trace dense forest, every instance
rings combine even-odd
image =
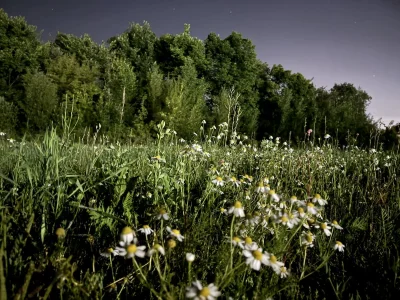
[[[100,123],[102,132],[119,139],[129,138],[133,141],[142,142],[154,136],[154,125],[163,120],[183,138],[193,138],[193,133],[198,131],[204,119],[206,129],[227,122],[229,131],[236,131],[258,140],[272,136],[279,136],[294,143],[305,138],[322,139],[328,134],[343,144],[356,144],[360,146],[368,146],[372,138],[379,136],[380,142],[387,148],[398,144],[397,133],[399,125],[379,129],[376,122],[367,114],[367,107],[371,100],[367,92],[349,83],[336,84],[329,90],[316,86],[300,73],[294,73],[280,65],[270,66],[257,58],[255,47],[250,40],[235,31],[224,39],[211,32],[204,41],[190,35],[190,25],[185,24],[183,32],[175,35],[167,34],[158,38],[148,23],[139,24],[131,23],[125,32],[108,39],[107,43],[99,45],[87,35],[80,37],[59,32],[53,41],[43,42],[36,27],[28,24],[23,17],[10,17],[0,8],[0,121],[0,130],[10,135],[39,135],[50,127],[60,127],[64,114],[69,116],[78,135],[98,130]]]

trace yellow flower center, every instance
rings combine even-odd
[[[276,264],[277,260],[276,256],[272,255],[270,257],[270,262],[274,264],[275,262]]]
[[[131,254],[134,254],[137,250],[137,246],[133,244],[129,245],[127,248],[127,252]]]
[[[271,189],[271,191],[270,189],[268,193],[270,194],[268,195],[272,195],[271,196],[275,194],[275,190]]]
[[[173,229],[171,232],[175,235],[179,236],[180,235],[180,231],[176,229]]]
[[[108,248],[106,252],[111,254],[111,252],[112,254],[114,250],[112,249],[114,248]]]
[[[343,245],[340,241],[336,241],[336,243],[338,246],[342,246]]]
[[[338,223],[335,219],[332,223],[332,224],[337,225],[338,225]]]
[[[218,176],[217,178],[216,176],[216,180],[220,182],[224,181],[223,180],[222,177]]]
[[[55,233],[56,234],[58,238],[64,238],[66,234],[64,229],[60,227],[60,228],[57,229]]]
[[[168,247],[171,248],[171,249],[176,247],[176,241],[172,239],[169,239],[167,242]]]
[[[258,185],[258,187],[264,187],[264,184],[261,180]]]
[[[162,156],[158,155],[153,158],[157,160],[161,159],[161,157]]]
[[[236,177],[232,176],[234,177],[231,177],[232,182],[233,181],[237,181]]]
[[[311,208],[314,207],[314,204],[310,202],[306,204],[308,205],[307,206]]]
[[[143,228],[145,229],[149,229],[151,228],[147,225],[144,225]]]
[[[315,221],[316,220],[311,218],[307,220],[308,223],[313,224]]]
[[[300,214],[305,212],[304,211],[304,210],[301,206],[300,208],[299,206],[298,211]]]
[[[289,221],[289,219],[285,216],[284,215],[281,219],[282,222],[285,223]]]
[[[293,201],[297,201],[297,197],[296,196],[292,196],[291,199]]]
[[[234,208],[238,209],[242,208],[242,205],[240,201],[236,201],[234,205]]]
[[[121,234],[123,235],[127,235],[133,233],[133,232],[132,228],[131,228],[127,226],[125,227],[124,227]]]
[[[313,235],[310,233],[309,232],[306,236],[306,239],[308,243],[312,243],[313,241]]]
[[[226,209],[224,208],[220,208],[220,212],[222,213],[226,211]]]
[[[246,237],[245,239],[245,243],[247,244],[251,244],[252,243],[252,239],[250,237]]]
[[[317,199],[321,199],[321,195],[320,194],[316,194],[315,197]]]
[[[325,223],[321,223],[321,229],[325,230],[327,228],[327,224]]]
[[[209,288],[207,287],[205,287],[200,291],[199,296],[206,297],[210,296],[211,293]]]
[[[239,237],[233,237],[232,241],[239,243],[241,241]]]
[[[166,214],[166,210],[164,209],[160,209],[159,212],[160,215],[162,215]]]
[[[253,257],[257,260],[261,261],[262,259],[262,253],[258,250],[256,250],[252,252]]]
[[[283,266],[281,267],[280,268],[281,273],[286,273],[286,267]]]

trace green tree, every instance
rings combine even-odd
[[[359,136],[358,141],[364,144],[368,142],[370,132],[374,127],[371,118],[366,111],[371,99],[371,98],[364,90],[355,88],[353,84],[347,83],[335,84],[329,92],[319,90],[317,96],[317,104],[319,108],[319,113],[321,117],[326,115],[326,131],[332,135],[335,133],[339,139],[341,143],[345,143],[349,136]]]
[[[100,98],[102,94],[102,91],[98,83],[99,75],[100,73],[97,67],[88,65],[85,63],[79,64],[74,56],[64,54],[51,61],[46,75],[50,77],[55,84],[57,84],[58,89],[57,94],[64,103],[65,99],[74,100],[76,104],[76,113],[75,117],[79,119],[79,125],[82,127],[90,127],[94,128],[98,121],[96,110],[96,103]]]
[[[186,58],[191,58],[194,65],[199,76],[203,75],[206,69],[207,62],[205,54],[205,49],[203,41],[190,35],[190,24],[185,24],[184,32],[176,35],[167,34],[160,37],[155,44],[155,58],[161,70],[165,75],[172,76],[178,76],[182,66],[186,63]]]
[[[312,82],[299,73],[292,74],[290,70],[286,70],[280,65],[274,65],[271,69],[265,64],[261,64],[260,69],[258,87],[259,92],[260,120],[260,125],[258,135],[259,138],[263,138],[268,135],[279,136],[288,136],[290,132],[291,135],[299,138],[304,135],[304,128],[305,124],[310,129],[316,121],[318,116],[317,111],[316,94],[316,90]]]
[[[152,68],[148,75],[148,86],[147,90],[148,94],[148,107],[149,117],[148,121],[156,120],[162,119],[158,116],[162,110],[162,97],[164,89],[164,76],[161,72],[157,64],[155,62]]]
[[[40,46],[39,37],[36,27],[28,24],[23,17],[10,17],[5,13],[3,9],[0,9],[0,96],[3,96],[7,102],[11,102],[20,108],[24,97],[23,76],[38,67],[38,47]],[[18,113],[19,125],[25,122],[23,113]]]
[[[114,53],[119,57],[123,58],[133,66],[138,80],[137,86],[138,98],[143,98],[146,94],[148,73],[150,72],[155,61],[154,56],[154,46],[157,39],[148,22],[144,22],[143,25],[135,23],[131,23],[126,31],[119,35],[112,37],[108,40],[110,51]]]
[[[57,85],[52,82],[49,77],[41,72],[35,72],[24,75],[24,86],[26,95],[26,99],[23,106],[27,119],[29,127],[38,131],[43,131],[52,126],[53,120],[54,122],[58,106]]]
[[[249,134],[254,133],[257,128],[257,124],[259,112],[258,105],[258,96],[256,87],[259,63],[256,57],[255,48],[251,41],[242,37],[239,33],[234,32],[222,41],[215,33],[209,34],[205,42],[206,57],[208,61],[208,68],[205,77],[210,86],[210,91],[213,98],[219,95],[223,87],[228,88],[234,87],[235,91],[240,94],[240,105],[242,109],[242,115],[238,130]]]
[[[132,66],[125,59],[114,57],[105,77],[104,98],[107,103],[107,107],[111,108],[109,109],[111,123],[117,123],[122,124],[127,123],[132,125],[134,116],[141,107],[135,102],[136,90],[136,76]],[[99,111],[103,110],[99,107]]]
[[[159,118],[165,120],[169,127],[177,131],[179,135],[188,138],[193,137],[193,133],[198,131],[205,116],[207,109],[204,98],[207,87],[205,80],[197,78],[197,73],[194,64],[190,58],[187,58],[185,65],[181,67],[181,75],[176,78],[171,78],[165,81],[164,82],[164,93],[165,97],[162,106],[163,108],[159,115]]]
[[[16,127],[18,122],[18,107],[14,104],[12,102],[8,102],[3,98],[5,97],[0,96],[0,108],[1,106],[0,115],[0,132],[3,132],[9,135],[13,135],[15,132]]]
[[[63,52],[74,56],[80,64],[84,62],[89,65],[104,64],[104,60],[107,59],[107,53],[108,51],[104,45],[100,45],[94,42],[88,34],[84,34],[82,37],[77,37],[71,34],[65,34],[59,32],[54,40],[54,44],[60,48]]]

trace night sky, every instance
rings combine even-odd
[[[53,38],[58,31],[73,34],[79,36],[87,32],[96,42],[106,41],[110,37],[120,33],[127,29],[130,22],[141,23],[145,20],[149,22],[154,32],[159,36],[166,33],[176,34],[183,31],[184,23],[191,24],[191,34],[203,40],[211,32],[218,33],[223,39],[234,30],[253,41],[259,58],[270,65],[279,64],[293,72],[299,72],[314,82],[317,87],[324,86],[329,89],[336,83],[349,82],[365,90],[372,98],[368,111],[375,119],[382,118],[386,123],[391,120],[400,121],[400,0],[223,0],[99,0],[95,1],[73,0],[62,1],[26,0],[3,0],[0,5],[10,16],[23,15],[29,23],[43,30],[42,40]]]

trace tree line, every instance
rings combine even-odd
[[[336,84],[329,90],[315,85],[299,73],[294,73],[280,65],[271,66],[257,58],[255,47],[250,40],[235,31],[223,39],[211,32],[204,41],[190,35],[190,25],[185,24],[183,32],[175,35],[167,34],[157,37],[147,22],[130,24],[126,31],[99,45],[86,34],[80,37],[69,34],[58,33],[54,41],[42,42],[36,27],[28,24],[23,17],[10,17],[0,8],[0,108],[0,131],[18,134],[40,134],[50,127],[60,125],[63,113],[67,111],[71,114],[77,131],[93,130],[100,124],[103,131],[119,138],[128,137],[139,141],[146,140],[154,134],[154,125],[163,120],[183,138],[192,138],[204,119],[208,127],[227,122],[230,130],[240,132],[258,140],[272,136],[301,141],[309,128],[319,137],[329,134],[348,144],[351,139],[361,145],[369,142],[372,132],[378,132],[377,125],[365,110],[372,99],[366,92],[350,83]],[[395,125],[380,133],[389,145],[397,142]]]

